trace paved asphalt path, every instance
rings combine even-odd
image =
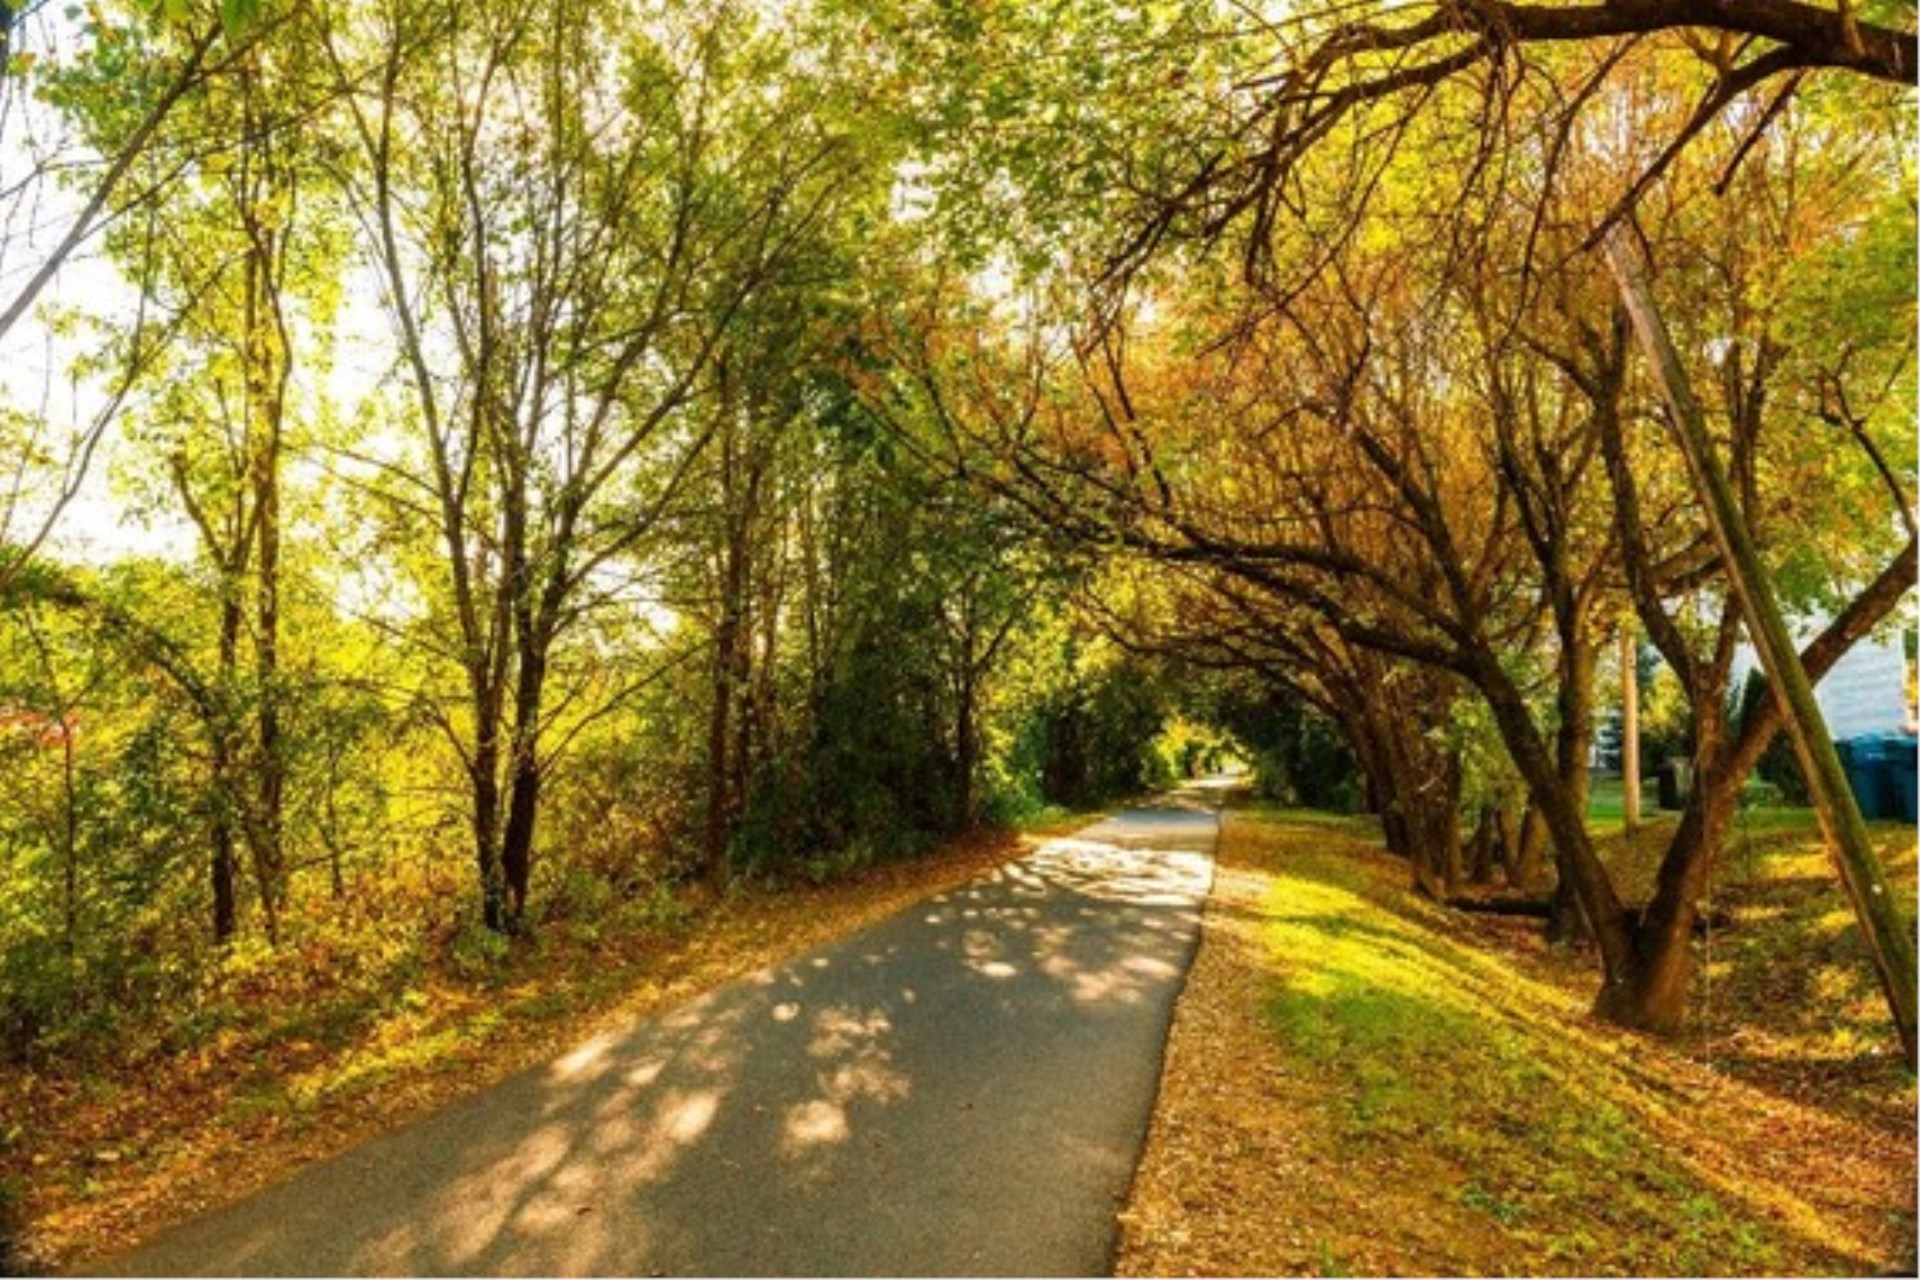
[[[1095,1275],[1110,1268],[1121,1202],[1145,1139],[1174,1002],[1196,946],[1201,905],[1211,881],[1217,814],[1197,800],[1123,813],[870,928],[610,1036],[305,1171],[245,1201],[191,1221],[96,1269],[110,1274]]]

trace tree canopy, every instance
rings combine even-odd
[[[1194,724],[1228,735],[1278,795],[1368,808],[1419,891],[1445,901],[1494,874],[1593,944],[1600,1014],[1662,1033],[1685,1021],[1700,901],[1753,771],[1790,719],[1779,696],[1738,701],[1744,596],[1598,246],[1617,232],[1644,266],[1767,578],[1804,623],[1799,659],[1816,679],[1864,637],[1910,618],[1915,568],[1913,6],[1900,0],[1631,0],[971,5],[929,0],[510,5],[492,0],[102,0],[0,4],[0,345],[0,753],[14,781],[0,801],[0,1054],[27,1059],[123,1036],[164,1044],[253,947],[277,957],[431,920],[475,949],[682,894],[834,876],[988,822],[1140,791],[1210,754]],[[1589,774],[1608,654],[1625,625],[1660,655],[1696,779],[1647,900],[1629,900],[1589,831]],[[118,521],[127,531],[103,554],[78,535]]]

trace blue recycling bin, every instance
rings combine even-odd
[[[1903,811],[1902,785],[1899,779],[1901,758],[1906,761],[1907,773],[1905,784],[1911,797],[1913,756],[1909,745],[1903,749],[1899,735],[1872,734],[1858,736],[1835,744],[1862,817],[1868,820],[1894,819],[1912,811],[1911,800],[1907,800]]]
[[[1884,761],[1883,776],[1892,805],[1891,817],[1908,822],[1915,822],[1920,815],[1916,792],[1920,785],[1915,773],[1920,766],[1919,742],[1912,736],[1888,734],[1884,739]]]

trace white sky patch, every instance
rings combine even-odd
[[[889,199],[890,216],[894,222],[905,225],[925,220],[935,212],[938,202],[938,193],[932,182],[933,169],[922,161],[906,160],[897,164]]]

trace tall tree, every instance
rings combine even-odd
[[[576,624],[600,574],[652,534],[716,432],[717,418],[690,411],[737,315],[834,196],[839,141],[799,109],[805,81],[782,69],[772,36],[746,8],[600,7],[568,2],[536,12],[474,0],[389,6],[369,50],[366,31],[334,30],[327,39],[366,162],[356,193],[408,376],[423,478],[409,487],[404,466],[386,472],[396,507],[424,514],[441,546],[436,647],[462,672],[465,707],[442,722],[468,777],[472,846],[488,925],[512,931],[525,913],[550,718],[549,684],[556,648]]]
[[[0,295],[0,341],[20,350],[28,318],[68,264],[102,233],[149,206],[181,177],[180,151],[191,152],[193,139],[175,128],[175,115],[187,100],[245,50],[260,30],[259,0],[183,5],[139,2],[78,8],[10,0],[0,6],[0,118],[9,138],[0,166],[0,270],[11,282]],[[63,426],[50,411],[50,369],[40,390],[13,380],[0,388],[9,398],[35,397],[29,407],[0,402],[0,578],[14,574],[42,547],[78,494],[125,397],[152,365],[156,341],[142,326],[115,360],[104,361],[97,406]]]
[[[1036,431],[1033,414],[1000,414],[988,434],[1030,454],[1000,480],[1033,493],[1067,525],[1162,556],[1214,564],[1319,615],[1350,641],[1457,672],[1482,693],[1551,830],[1563,873],[1595,928],[1607,971],[1602,1010],[1637,1025],[1672,1025],[1684,1003],[1651,975],[1683,960],[1695,892],[1663,884],[1656,925],[1624,908],[1590,846],[1579,801],[1599,588],[1608,532],[1589,497],[1570,507],[1553,492],[1591,493],[1600,480],[1593,462],[1609,423],[1651,411],[1624,361],[1624,326],[1603,324],[1583,342],[1582,372],[1546,373],[1511,335],[1547,289],[1596,273],[1583,248],[1637,207],[1646,223],[1701,218],[1702,192],[1742,194],[1736,178],[1768,160],[1768,149],[1824,69],[1850,75],[1868,111],[1828,137],[1856,137],[1885,111],[1913,64],[1911,33],[1865,23],[1850,7],[1633,4],[1545,7],[1462,1],[1401,13],[1306,9],[1249,30],[1220,32],[1205,56],[1237,68],[1193,92],[1216,110],[1138,152],[1138,203],[1117,236],[1095,236],[1106,276],[1162,307],[1174,264],[1195,278],[1193,247],[1233,238],[1250,294],[1243,328],[1287,331],[1318,392],[1256,407],[1243,430],[1261,441],[1304,423],[1338,423],[1339,467],[1373,476],[1378,499],[1337,510],[1372,512],[1401,543],[1387,560],[1284,503],[1320,502],[1312,468],[1283,463],[1282,502],[1264,525],[1194,493],[1190,444],[1159,415],[1084,410],[1083,425]],[[1574,454],[1496,445],[1492,474],[1458,462],[1460,385],[1477,380],[1494,424],[1553,422],[1568,404],[1584,419]],[[1892,607],[1906,554],[1898,551],[1855,578],[1835,621],[1807,656],[1844,649],[1858,624]],[[1513,592],[1521,582],[1543,593],[1559,668],[1557,717],[1536,713],[1524,668],[1526,616]],[[1488,354],[1462,361],[1435,341],[1456,328],[1473,263],[1490,254],[1511,308],[1464,348]],[[1697,535],[1660,591],[1738,590]],[[1075,167],[1097,172],[1109,158],[1069,142],[1021,186],[1043,204]],[[1761,347],[1735,373],[1730,413],[1761,418],[1773,363]],[[1379,265],[1382,244],[1441,248],[1426,269]],[[1631,508],[1620,467],[1607,467],[1615,515],[1644,532],[1659,527]],[[1839,189],[1875,197],[1886,171],[1870,164],[1848,174]],[[1586,287],[1572,331],[1613,310],[1611,299]],[[1763,451],[1735,431],[1733,446],[1756,476]],[[1007,71],[977,74],[968,93],[1004,88]],[[1099,306],[1108,325],[1127,314],[1110,290]],[[1769,103],[1741,102],[1764,83],[1780,86]],[[1581,510],[1575,542],[1554,527]],[[1511,546],[1526,547],[1529,565],[1504,564]],[[1747,500],[1744,519],[1764,518],[1765,501]],[[1157,110],[1114,101],[1117,117]],[[1242,481],[1234,497],[1274,492]]]

